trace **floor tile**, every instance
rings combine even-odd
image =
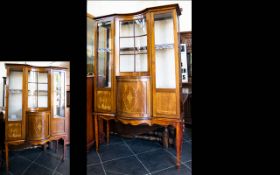
[[[91,149],[91,151],[87,153],[87,165],[91,164],[95,164],[100,163],[100,160],[94,148],[92,151]]]
[[[29,149],[24,149],[24,150],[19,152],[18,155],[20,155],[26,158],[31,161],[35,160],[40,154],[41,152],[42,154],[42,149],[38,148],[33,148]]]
[[[87,175],[105,175],[104,171],[101,165],[102,164],[97,164],[99,165],[95,165],[89,166],[87,168]]]
[[[44,152],[40,155],[40,156],[35,162],[44,166],[50,169],[55,169],[57,167],[58,163],[60,163],[61,160],[56,157],[53,156],[48,153]]]
[[[121,137],[117,135],[112,135],[111,133],[109,140],[109,144],[122,143],[123,141]],[[106,145],[107,141],[105,138],[106,143],[105,143]]]
[[[151,174],[154,175],[192,175],[192,172],[185,166],[180,165],[182,166],[178,169],[177,170],[176,166],[166,169],[164,169],[164,170],[153,173]]]
[[[22,173],[32,162],[29,160],[23,158],[19,156],[18,156],[13,159],[9,161],[9,172],[10,170],[12,174],[17,175]]]
[[[159,150],[158,150],[141,154],[138,155],[138,157],[142,162],[148,169],[151,172],[164,169],[164,168],[174,166],[176,163],[176,159],[171,155],[162,149],[161,149]]]
[[[136,154],[148,151],[150,151],[161,148],[163,147],[158,143],[159,142],[146,140],[139,139],[135,139],[135,140],[128,142],[127,143],[133,151]]]
[[[24,173],[23,175],[50,175],[52,174],[52,170],[51,172],[50,170],[35,164],[32,164]]]
[[[188,161],[190,162],[186,162],[185,164],[192,170],[192,161]]]
[[[183,135],[183,138],[186,140],[192,140],[192,128],[185,127],[185,129],[184,127],[185,131]]]
[[[70,173],[70,160],[68,159],[64,160],[66,161],[62,161],[59,163],[57,168],[56,171],[64,175],[69,175]]]
[[[147,174],[148,173],[142,165],[136,158],[137,157],[133,156],[131,157],[125,158],[117,160],[107,162],[103,164],[106,172],[108,174],[123,174],[136,175],[140,175]]]
[[[192,160],[192,143],[190,142],[184,142],[182,146],[182,155],[181,160],[182,162],[186,162]],[[167,149],[167,150],[173,154],[175,157],[176,155],[176,149],[172,147]]]
[[[118,158],[125,157],[129,156],[133,154],[128,148],[125,144],[112,144],[114,145],[109,145],[101,146],[99,152],[100,156],[102,161],[105,161],[114,159]]]

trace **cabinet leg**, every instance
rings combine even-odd
[[[98,123],[98,118],[97,120],[98,116],[96,115],[94,115],[94,119],[95,131],[95,137],[96,147],[96,151],[98,151],[99,147],[99,138]]]
[[[111,121],[107,120],[107,144],[109,144],[110,130],[110,122]]]
[[[182,129],[182,123],[180,122],[176,124],[176,155],[177,159],[176,166],[178,168],[180,168],[181,161],[182,145],[182,138],[183,136],[182,131],[183,127]]]
[[[169,145],[169,136],[168,127],[165,127],[163,132],[162,139],[164,148],[166,148],[167,149]]]
[[[63,162],[65,160],[66,154],[66,148],[65,137],[63,140],[64,147],[63,145]]]
[[[56,140],[56,144],[55,153],[59,152],[58,151],[58,140]]]
[[[8,148],[8,144],[6,142],[5,146],[5,150],[6,162],[6,172],[8,175],[9,165],[9,160],[8,157],[9,159],[8,154],[8,150],[9,152]]]

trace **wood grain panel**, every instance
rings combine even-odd
[[[22,135],[22,127],[21,122],[8,122],[7,133],[8,140],[20,139]]]
[[[122,78],[118,79],[117,88],[117,106],[118,104],[117,111],[118,115],[124,117],[146,117],[150,116],[150,86],[149,79],[147,78],[139,78],[130,79],[132,78],[124,79],[120,79]]]
[[[27,139],[30,140],[43,140],[48,138],[49,136],[49,112],[36,112],[32,113],[27,113],[27,119],[28,125],[27,123],[28,130]]]
[[[104,91],[98,90],[97,93],[97,100],[96,104],[97,106],[97,110],[101,112],[102,111],[109,111],[107,112],[111,111],[112,107],[112,104],[111,91]]]
[[[57,134],[64,133],[65,131],[65,125],[64,118],[52,118],[51,131],[51,135],[55,135]]]
[[[155,110],[156,108],[156,115],[176,115],[176,93],[172,92],[156,92],[156,100],[157,104]]]

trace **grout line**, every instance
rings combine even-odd
[[[135,156],[133,154],[129,156],[125,156],[117,158],[116,158],[109,160],[103,161],[103,163],[107,163],[108,162],[122,159],[127,158]]]
[[[187,166],[187,162],[190,162],[188,161],[184,163],[183,163],[186,167],[192,171],[192,169],[188,164]]]
[[[175,165],[171,165],[173,166],[170,166],[160,170],[153,171],[152,174],[160,172],[171,168],[175,167]]]
[[[124,143],[133,154],[136,158],[142,165],[146,170],[150,175],[151,173],[148,169],[138,157],[139,156],[135,154],[135,153],[125,141],[123,140]]]
[[[54,170],[50,168],[36,162],[35,161],[40,157],[36,158],[34,161],[33,160],[31,164],[34,164],[44,168],[48,170],[52,171]],[[23,156],[19,155],[19,157],[23,158],[23,159],[27,160],[31,161],[30,160]],[[56,172],[59,174],[62,174],[58,172]],[[41,152],[40,154],[42,154]]]
[[[106,172],[103,164],[100,156],[98,152],[97,153],[97,154],[99,158],[101,165],[102,168],[105,174],[106,175],[108,174]]]
[[[58,162],[56,167],[55,168],[52,173],[52,175],[54,175],[58,167],[61,163],[61,162],[62,161]]]
[[[108,173],[112,173],[122,175],[130,175],[128,174],[121,173],[119,172],[109,171],[107,170]]]
[[[22,172],[21,174],[24,175],[28,168],[30,168],[33,164],[42,154],[42,153],[43,152],[39,153],[39,155],[32,161],[31,162]],[[31,161],[23,156],[19,155],[19,157],[23,157],[21,158],[28,160],[29,161]]]

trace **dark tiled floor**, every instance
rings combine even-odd
[[[59,145],[58,153],[55,153],[53,149],[48,149],[44,151],[40,148],[35,148],[19,150],[9,151],[9,160],[10,164],[9,173],[11,175],[54,175],[52,174],[59,175],[69,175],[70,173],[70,161],[69,157],[70,153],[70,148],[71,147],[67,146],[66,158],[65,161],[62,161],[62,155],[63,149],[62,145]],[[5,164],[4,162],[4,166],[0,169],[0,174],[6,175]]]
[[[98,153],[95,152],[94,148],[88,153],[87,158],[87,174],[90,175],[98,174],[105,175],[155,175],[153,174],[162,175],[170,175],[168,174],[177,175],[192,175],[192,128],[185,128],[182,152],[181,168],[179,169],[176,168],[176,150],[172,147],[165,150],[160,143],[156,141],[150,141],[139,139],[127,139],[114,135],[110,135],[110,144],[108,145],[104,144],[100,145],[100,149]]]

